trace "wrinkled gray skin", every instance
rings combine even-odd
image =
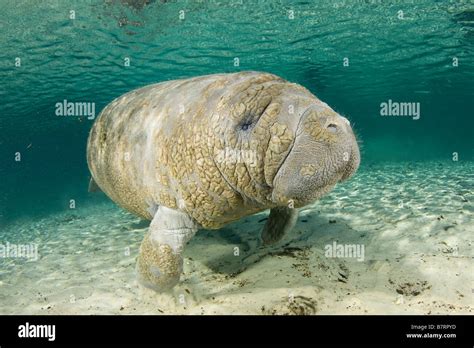
[[[166,82],[141,88],[117,98],[104,109],[91,130],[87,148],[88,164],[93,178],[91,188],[97,186],[122,207],[144,218],[152,220],[149,230],[142,243],[137,263],[137,271],[141,283],[158,291],[168,290],[178,283],[182,268],[182,253],[185,245],[199,228],[216,229],[245,216],[270,209],[269,219],[263,229],[262,240],[265,245],[278,242],[296,223],[297,209],[314,202],[332,189],[335,184],[348,178],[357,170],[360,160],[358,145],[348,120],[338,114],[303,87],[270,74],[255,72],[242,72],[234,74],[219,74]]]

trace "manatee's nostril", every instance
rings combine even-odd
[[[332,123],[328,125],[327,128],[330,132],[335,133],[337,130],[337,125]]]

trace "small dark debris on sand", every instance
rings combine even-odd
[[[430,286],[427,281],[418,281],[416,282],[407,282],[399,284],[398,285],[395,289],[397,293],[406,296],[418,296],[424,291],[431,288],[431,284]]]

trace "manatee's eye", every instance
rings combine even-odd
[[[249,129],[250,127],[251,129],[252,123],[250,122],[244,122],[244,123],[240,125],[240,129],[245,131]]]
[[[337,125],[332,123],[330,123],[327,127],[328,131],[330,131],[332,133],[336,133],[337,131]]]

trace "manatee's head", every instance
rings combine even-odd
[[[358,168],[360,161],[360,155],[357,141],[348,120],[331,109],[328,105],[314,97],[312,101],[304,100],[302,108],[298,108],[298,125],[293,127],[294,135],[293,142],[285,153],[277,171],[274,176],[272,184],[272,201],[277,204],[292,204],[296,207],[304,206],[315,201],[331,190],[337,183],[345,180],[352,176]],[[291,99],[291,93],[287,97]]]
[[[352,176],[359,166],[360,158],[357,142],[348,120],[337,113],[302,86],[284,80],[274,75],[251,72],[238,74],[241,79],[219,103],[222,117],[215,122],[217,145],[220,155],[216,156],[216,163],[227,182],[247,200],[261,202],[271,205],[283,206],[293,203],[296,208],[313,202],[331,190],[335,184]],[[235,154],[250,155],[236,158]],[[227,162],[223,158],[233,159]]]

